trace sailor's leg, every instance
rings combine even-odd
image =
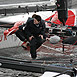
[[[18,38],[22,41],[25,41],[25,37],[22,30],[17,30],[15,33]]]
[[[36,49],[38,49],[44,41],[42,41],[44,40],[40,38],[42,37],[37,37],[36,40],[37,44],[36,42]]]
[[[36,51],[36,38],[33,38],[30,42],[30,50],[31,56],[34,60],[37,56]]]
[[[19,30],[18,29],[15,33],[18,38],[22,41],[24,42],[20,45],[25,49],[27,49],[27,40],[25,35],[23,31]]]

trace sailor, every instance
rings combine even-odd
[[[43,21],[39,15],[33,15],[32,17],[34,18],[29,18],[26,23],[26,24],[19,26],[19,30],[17,31],[16,32],[17,37],[19,37],[21,41],[26,41],[26,39],[29,41],[30,45],[30,49],[31,57],[34,59],[36,59],[37,56],[36,49],[41,46],[41,44],[45,41],[43,39],[49,39],[47,38],[46,38],[45,31],[46,28],[44,20]],[[18,32],[19,31],[21,32]]]
[[[30,49],[31,57],[34,59],[36,59],[37,55],[36,50],[40,45],[41,47],[42,42],[43,44],[43,39],[46,38],[45,31],[46,25],[45,27],[45,22],[43,21],[39,15],[36,15],[33,20],[31,20],[26,23],[25,32],[25,33],[27,37],[27,39],[30,43]]]

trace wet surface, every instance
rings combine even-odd
[[[64,64],[68,66],[69,64],[73,64],[74,67],[77,67],[77,46],[75,45],[71,45],[65,44],[64,47],[64,52],[63,49],[63,44],[60,42],[56,44],[51,44],[49,43],[51,42],[47,41],[43,44],[42,45],[37,51],[38,51],[38,56],[40,53],[42,57],[43,55],[43,57],[39,59],[49,61],[52,63],[50,64],[56,64],[56,63],[64,65]],[[72,62],[71,63],[71,61],[72,61]]]
[[[29,51],[24,50],[22,47],[14,47],[10,48],[0,49],[0,56],[3,57],[15,59],[16,59],[20,60],[18,59],[23,60],[27,60],[25,59],[29,60],[33,60],[32,59],[30,56],[30,55]],[[28,72],[24,71],[20,71],[6,68],[0,68],[0,77],[38,77],[42,75],[43,74],[38,73]]]
[[[37,51],[37,59],[34,61],[32,59],[30,55],[29,49],[28,51],[23,49],[21,46],[17,47],[19,46],[15,47],[7,48],[0,49],[0,56],[7,57],[7,58],[11,58],[23,60],[28,60],[35,62],[33,63],[46,64],[47,65],[48,64],[56,66],[71,67],[72,67],[72,66],[77,68],[77,49],[74,45],[73,51],[72,48],[70,52],[70,48],[68,52],[67,49],[63,54],[62,50],[59,49],[59,51],[57,50],[53,50],[51,44],[46,41]],[[0,77],[39,77],[43,74],[30,72],[23,71],[11,70],[13,69],[0,68]],[[45,46],[45,45],[49,47],[48,48],[46,47]],[[55,46],[57,45],[56,43]],[[59,44],[58,46],[60,47]],[[56,49],[55,47],[54,49]]]

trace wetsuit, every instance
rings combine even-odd
[[[42,40],[40,36],[39,38],[39,35],[43,35],[44,38],[46,38],[45,31],[46,25],[45,27],[45,23],[42,19],[39,24],[35,25],[34,23],[34,19],[30,20],[30,21],[26,23],[26,26],[24,31],[25,31],[26,36],[30,43],[30,50],[31,56],[32,58],[36,58],[37,57],[36,50],[43,42],[43,40]],[[31,39],[33,40],[29,40],[29,37],[31,36],[35,37]]]

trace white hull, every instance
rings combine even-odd
[[[11,35],[7,37],[7,40],[4,40],[4,36],[3,33],[4,29],[0,29],[2,30],[2,33],[0,33],[0,50],[1,48],[5,48],[12,47],[19,46],[23,43],[14,35],[16,34]],[[1,31],[0,30],[0,32],[1,32]]]

